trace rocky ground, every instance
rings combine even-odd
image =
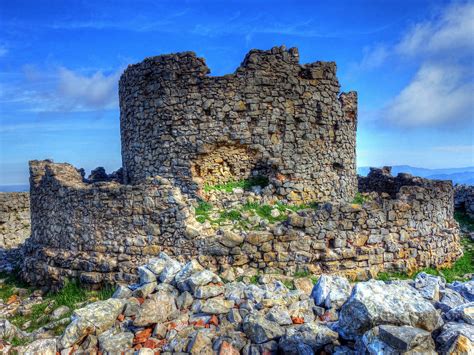
[[[205,269],[194,260],[184,265],[163,253],[139,269],[140,284],[118,287],[110,299],[94,302],[75,310],[71,317],[62,318],[69,310],[58,308],[54,310],[56,322],[68,323],[63,333],[57,336],[45,329],[29,334],[11,324],[8,318],[0,321],[0,334],[4,354],[14,350],[21,354],[93,354],[97,353],[108,354],[128,353],[145,354],[159,353],[224,354],[299,354],[330,353],[337,354],[366,353],[374,354],[429,353],[468,354],[474,352],[474,280],[447,284],[442,277],[421,273],[413,280],[381,281],[374,280],[352,284],[344,278],[335,276],[321,276],[313,288],[309,282],[298,282],[292,291],[281,282],[264,277],[256,284],[240,281],[224,282],[221,277]],[[13,347],[9,341],[14,338],[35,340],[28,345]],[[0,306],[4,313],[12,303]]]

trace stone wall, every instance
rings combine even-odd
[[[386,175],[393,184],[386,182],[385,187],[389,193],[381,190],[380,184],[376,184],[375,189],[380,191],[368,194],[363,204],[338,203],[338,204],[326,203],[315,209],[309,209],[294,214],[285,222],[275,225],[271,230],[245,233],[241,244],[232,245],[227,239],[240,241],[233,234],[224,231],[212,238],[206,237],[198,240],[201,250],[200,262],[217,265],[247,266],[269,272],[276,270],[280,272],[291,273],[303,267],[314,273],[341,273],[351,277],[365,279],[381,271],[401,271],[410,272],[420,268],[433,267],[449,264],[462,255],[457,222],[453,219],[453,188],[450,181],[434,181],[420,178],[394,177]],[[375,170],[365,179],[369,181],[378,181],[382,171]],[[400,186],[402,181],[406,181],[408,185]],[[395,196],[390,194],[396,190]]]
[[[317,208],[304,210],[290,215],[287,221],[271,225],[259,231],[239,231],[229,227],[214,229],[196,222],[191,208],[192,202],[167,180],[160,178],[148,179],[137,185],[123,185],[116,182],[85,183],[79,172],[69,164],[54,164],[49,161],[32,161],[31,165],[32,237],[28,240],[25,251],[24,275],[28,280],[38,284],[61,282],[66,277],[78,277],[83,282],[93,285],[104,283],[130,281],[136,279],[135,268],[163,250],[182,261],[196,258],[204,266],[212,270],[222,271],[238,267],[254,272],[274,272],[291,274],[298,270],[307,270],[313,273],[340,273],[355,278],[365,279],[383,270],[398,271],[409,271],[428,266],[434,267],[452,262],[461,255],[457,225],[453,218],[453,188],[449,182],[412,178],[418,184],[410,186],[401,186],[394,197],[384,192],[372,192],[366,196],[367,201],[362,205],[346,203],[322,203]],[[389,192],[394,186],[386,185]]]
[[[208,76],[209,70],[203,59],[190,52],[151,57],[138,64],[129,66],[120,79],[120,96],[122,157],[125,176],[129,183],[137,184],[147,177],[158,175],[169,179],[185,193],[193,195],[204,185],[246,178],[255,175],[265,175],[276,188],[276,195],[293,202],[310,201],[347,201],[352,199],[356,191],[355,148],[355,135],[357,122],[357,96],[355,92],[340,94],[340,86],[336,77],[336,66],[334,62],[317,62],[300,66],[297,48],[275,48],[267,51],[251,50],[234,74],[217,77]]]
[[[32,236],[28,239],[25,248],[24,274],[26,279],[36,284],[57,282],[66,277],[79,277],[83,282],[94,284],[104,281],[115,282],[130,280],[136,265],[146,260],[148,256],[155,255],[168,247],[173,247],[177,254],[191,254],[192,249],[186,239],[180,238],[187,212],[181,193],[164,179],[150,179],[139,185],[123,185],[116,182],[107,182],[85,183],[79,171],[69,164],[55,164],[50,161],[31,161],[30,166],[30,176],[32,211]]]
[[[22,244],[30,235],[30,203],[29,194],[25,192],[20,193],[14,192],[12,193],[0,193],[0,249],[10,249],[15,248]]]
[[[474,218],[474,186],[470,185],[456,185],[454,188],[454,203],[456,208],[463,210],[472,218]]]

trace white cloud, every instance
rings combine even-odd
[[[23,81],[18,80],[13,84],[0,86],[0,101],[4,108],[8,105],[12,105],[16,110],[24,112],[76,112],[97,111],[113,109],[118,109],[118,82],[122,69],[116,71],[109,74],[97,70],[92,73],[89,69],[85,75],[84,71],[74,70],[63,67],[56,68],[52,70],[39,70],[36,66],[27,65],[22,68]]]
[[[392,50],[393,54],[408,58],[420,62],[420,66],[415,75],[400,93],[391,100],[380,113],[389,123],[405,127],[442,126],[448,127],[452,124],[463,122],[472,123],[474,119],[474,77],[472,69],[472,63],[474,56],[474,3],[457,3],[444,9],[443,13],[434,20],[417,24],[411,28],[399,43]]]
[[[396,47],[396,51],[404,55],[437,54],[446,55],[448,51],[461,50],[464,54],[468,53],[472,54],[474,47],[474,3],[466,3],[464,4],[457,4],[447,7],[442,15],[437,20],[416,24],[404,37]],[[461,54],[458,51],[457,55]]]
[[[363,56],[362,60],[357,67],[358,70],[371,69],[381,66],[390,55],[390,50],[387,46],[381,45],[377,45],[373,47],[365,47],[363,50]]]
[[[474,89],[474,85],[470,82],[464,80],[465,71],[463,67],[440,64],[428,64],[424,63],[413,79],[391,102],[385,109],[386,118],[392,123],[404,126],[414,126],[435,125],[447,123],[453,123],[473,118],[474,107],[472,96]]]
[[[117,104],[117,86],[120,72],[116,72],[109,75],[105,75],[99,71],[89,76],[82,75],[68,69],[61,67],[58,72],[58,87],[57,92],[59,97],[63,99],[62,106],[66,109],[85,109],[83,108],[98,109],[110,108]]]

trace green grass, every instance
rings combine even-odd
[[[370,198],[361,194],[362,193],[357,192],[352,202],[353,204],[357,204],[361,205],[368,201],[370,201]]]
[[[463,238],[461,242],[463,246],[464,253],[462,257],[457,260],[451,267],[438,269],[432,268],[424,268],[419,270],[413,274],[410,275],[402,272],[382,272],[377,275],[377,280],[387,281],[397,279],[411,279],[416,277],[419,273],[424,272],[432,275],[444,277],[449,284],[456,280],[461,281],[467,281],[467,278],[464,278],[464,275],[474,273],[474,243],[466,238]]]
[[[294,290],[295,288],[292,280],[283,280],[282,282],[286,287],[287,288],[290,290]]]
[[[293,277],[297,278],[301,278],[308,277],[312,274],[309,271],[305,270],[300,270],[296,271],[293,275]]]
[[[258,273],[257,275],[254,275],[250,277],[250,283],[253,284],[257,285],[259,282],[258,283],[259,277]]]
[[[23,338],[13,337],[10,341],[11,345],[15,347],[20,346],[22,346],[27,344],[31,341],[27,338]]]
[[[236,188],[240,188],[246,190],[250,190],[253,186],[257,186],[264,187],[268,186],[269,182],[268,178],[261,176],[255,176],[257,177],[252,177],[248,179],[236,181],[232,181],[222,184],[218,184],[212,185],[208,184],[204,185],[204,192],[215,191],[222,191],[230,193]]]
[[[50,292],[43,297],[43,302],[31,306],[31,313],[27,315],[15,315],[9,319],[11,323],[21,328],[28,322],[31,322],[25,330],[28,332],[32,332],[44,326],[52,321],[50,314],[53,310],[61,306],[66,306],[71,309],[64,317],[70,316],[73,310],[77,308],[81,303],[107,299],[111,297],[114,291],[113,287],[107,286],[98,291],[90,291],[80,286],[79,282],[73,281],[67,281],[62,289],[55,292]],[[33,289],[23,282],[21,280],[18,273],[13,273],[9,274],[1,273],[0,278],[5,280],[4,284],[0,284],[0,297],[5,301],[14,294],[16,294],[16,288],[26,288],[28,291],[27,297],[33,292]],[[53,330],[53,334],[60,335],[65,327],[64,325],[59,325]]]
[[[19,275],[19,270],[15,270],[11,273],[0,272],[0,279],[4,280],[4,284],[0,284],[0,298],[5,302],[15,293],[15,289],[19,288],[23,288],[27,289],[31,292],[29,285],[22,281]]]
[[[195,208],[195,218],[200,223],[204,223],[208,221],[215,226],[220,226],[224,224],[233,224],[235,229],[244,230],[259,230],[260,227],[251,221],[249,217],[257,216],[268,221],[269,224],[286,221],[289,214],[295,212],[306,209],[315,208],[319,207],[316,203],[302,204],[286,204],[279,202],[273,205],[263,204],[255,202],[248,202],[243,205],[234,208],[230,210],[219,210],[215,208],[209,203],[201,200]],[[272,216],[272,210],[279,210],[279,216]]]

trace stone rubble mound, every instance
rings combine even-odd
[[[273,280],[259,285],[237,281],[226,283],[216,274],[203,268],[195,259],[184,265],[162,252],[158,257],[139,269],[140,283],[127,286],[119,286],[111,299],[93,303],[74,311],[71,321],[61,336],[54,339],[39,339],[17,350],[21,354],[34,354],[41,349],[41,354],[169,354],[176,353],[232,355],[237,354],[416,354],[474,354],[474,280],[447,284],[443,278],[421,273],[414,280],[385,282],[372,280],[352,285],[343,277],[322,275],[311,292],[296,289],[292,291],[280,282]],[[0,338],[12,337],[17,331],[5,320],[0,327]]]

